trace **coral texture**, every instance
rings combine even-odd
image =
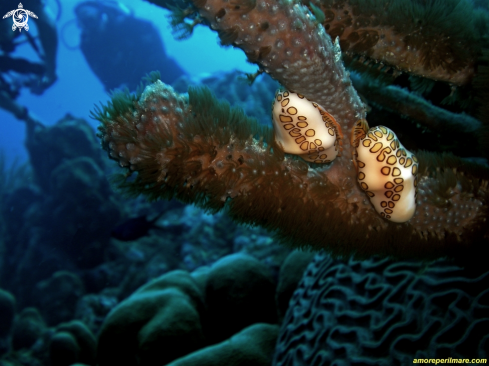
[[[476,57],[480,47],[479,35],[476,28],[478,14],[474,12],[472,4],[464,0],[428,1],[424,2],[399,0],[388,1],[338,0],[306,1],[317,6],[324,12],[323,25],[333,40],[338,36],[342,50],[348,59],[356,59],[364,64],[369,61],[377,64],[377,68],[390,67],[432,79],[448,81],[455,84],[465,84],[470,82],[475,72]]]
[[[258,323],[248,327],[234,335],[230,338],[218,344],[207,347],[176,360],[168,364],[168,366],[247,366],[251,365],[256,366],[269,366],[272,359],[278,332],[278,326],[269,324]]]
[[[195,2],[201,17],[217,30],[223,44],[232,44],[244,50],[249,59],[287,88],[320,104],[338,122],[340,152],[335,160],[327,166],[310,166],[282,153],[267,128],[260,127],[237,111],[230,111],[229,107],[214,100],[207,91],[190,88],[188,98],[177,94],[169,87],[158,81],[148,85],[143,93],[135,96],[116,94],[110,104],[94,114],[101,122],[100,135],[104,149],[127,171],[120,184],[135,194],[145,194],[151,198],[177,198],[186,202],[196,203],[213,212],[225,208],[236,221],[261,225],[275,232],[280,239],[298,246],[326,248],[333,253],[366,256],[376,253],[385,255],[429,257],[460,254],[473,246],[487,245],[488,233],[486,226],[489,170],[447,154],[415,153],[419,160],[417,208],[412,219],[402,224],[388,222],[377,214],[356,180],[356,170],[352,161],[353,148],[349,136],[357,121],[365,117],[365,107],[358,97],[343,66],[339,44],[334,44],[313,15],[301,3],[285,1],[235,1],[204,0]]]
[[[139,364],[150,365],[156,365],[165,364],[178,357],[182,356],[198,349],[205,344],[200,321],[200,313],[203,306],[201,293],[188,273],[183,271],[172,271],[148,283],[122,302],[108,315],[101,329],[97,346],[97,357],[99,365],[135,365]]]
[[[206,337],[210,343],[216,343],[225,340],[246,327],[256,323],[277,323],[276,309],[274,300],[275,284],[270,272],[267,267],[251,256],[240,254],[234,254],[222,258],[211,266],[205,287],[205,295],[207,310],[205,318],[207,326],[205,330]]]
[[[487,358],[489,339],[487,328],[489,324],[489,290],[487,286],[489,271],[472,273],[444,260],[427,263],[405,261],[397,262],[378,258],[362,261],[338,261],[320,252],[308,267],[292,299],[279,336],[273,366],[339,364],[362,365],[368,364],[383,365],[403,365],[412,363],[414,358]]]
[[[183,357],[182,364],[188,364],[187,355],[191,359],[216,360],[213,350],[230,362],[231,358],[237,363],[255,359],[262,365],[265,359],[270,365],[272,351],[278,329],[275,302],[275,282],[265,265],[249,255],[238,253],[221,258],[210,267],[202,267],[192,273],[179,270],[169,272],[151,281],[140,288],[114,308],[105,320],[100,332],[97,352],[99,365],[127,364],[134,365],[161,365]],[[253,342],[241,353],[236,353],[236,349],[254,335],[264,341],[263,345]],[[213,345],[210,351],[205,349],[208,345]]]

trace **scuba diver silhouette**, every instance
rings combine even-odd
[[[27,87],[35,94],[40,95],[56,81],[56,58],[58,41],[54,18],[44,5],[43,0],[23,0],[24,7],[39,16],[35,21],[38,32],[39,47],[33,36],[28,32],[12,31],[12,24],[4,19],[0,24],[0,107],[12,113],[16,118],[25,121],[30,128],[42,124],[33,117],[26,108],[15,101],[22,87]],[[26,37],[26,40],[38,55],[41,61],[35,62],[22,58],[18,58],[11,56],[19,42],[16,39],[21,36]],[[0,15],[6,15],[12,10],[12,2],[0,1]]]
[[[170,84],[185,73],[175,61],[167,56],[158,31],[151,22],[136,18],[127,8],[115,1],[86,1],[77,5],[75,11],[78,25],[81,30],[81,36],[80,47],[90,68],[102,83],[107,91],[115,88],[126,87],[133,91],[138,87],[142,77],[153,71],[160,70],[161,80],[166,83]]]

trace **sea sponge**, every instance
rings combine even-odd
[[[279,329],[277,325],[259,323],[248,327],[221,343],[204,348],[172,362],[166,366],[269,366],[271,362]]]
[[[312,365],[341,364],[402,365],[412,363],[414,358],[486,358],[489,347],[489,291],[488,287],[489,271],[462,268],[445,260],[440,260],[429,263],[413,261],[394,261],[387,259],[373,259],[358,261],[352,259],[348,261],[336,260],[320,252],[308,267],[301,282],[292,299],[279,336],[273,365]]]
[[[97,348],[97,357],[99,366],[126,365],[136,365],[141,364],[147,366],[164,364],[198,349],[205,345],[203,332],[201,324],[201,314],[203,307],[202,295],[197,285],[186,271],[177,270],[165,274],[144,285],[110,312],[101,328]]]

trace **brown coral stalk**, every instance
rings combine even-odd
[[[324,14],[323,25],[332,39],[339,37],[341,48],[349,60],[357,59],[361,63],[372,62],[376,67],[385,68],[392,67],[396,70],[436,80],[445,81],[457,85],[469,84],[474,75],[477,56],[480,51],[480,44],[474,21],[476,17],[472,3],[466,0],[425,1],[387,0],[372,1],[364,0],[312,0],[305,3],[318,6]]]
[[[316,102],[326,109],[340,124],[342,133],[346,135],[357,121],[365,116],[364,106],[353,87],[341,60],[341,53],[339,46],[335,48],[326,34],[323,27],[318,24],[306,7],[291,1],[235,0],[231,1],[213,0],[195,0],[195,4],[199,9],[200,16],[210,23],[210,27],[218,32],[223,44],[231,44],[243,50],[250,61],[256,63],[267,73],[289,90],[299,92],[307,98]],[[351,155],[350,142],[343,140],[344,150],[343,157],[338,158],[337,164],[350,165]]]

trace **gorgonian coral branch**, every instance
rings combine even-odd
[[[199,10],[200,16],[207,21],[212,29],[217,30],[223,44],[233,45],[243,50],[250,61],[258,64],[263,70],[289,90],[299,92],[307,98],[319,104],[335,117],[344,133],[352,129],[356,121],[365,117],[364,106],[353,87],[341,60],[339,45],[335,48],[330,39],[305,6],[296,1],[273,1],[253,0],[224,2],[220,0],[195,0],[195,4]],[[349,165],[352,153],[348,139],[342,141],[344,150],[343,157],[338,158],[337,164]]]
[[[476,62],[480,52],[481,36],[476,23],[482,14],[475,11],[471,2],[464,0],[429,1],[383,0],[375,1],[361,0],[306,0],[306,4],[319,7],[324,14],[323,25],[332,39],[339,37],[341,47],[347,59],[361,63],[372,62],[376,68],[393,68],[398,71],[410,73],[431,79],[444,81],[459,85],[470,83],[476,71]]]
[[[226,104],[217,102],[207,90],[190,89],[188,99],[157,80],[150,84],[140,96],[115,95],[112,102],[94,116],[101,121],[100,134],[104,149],[127,171],[120,184],[134,194],[144,194],[152,198],[175,198],[197,204],[213,212],[224,209],[238,222],[260,225],[275,232],[279,239],[294,245],[326,249],[335,254],[411,256],[426,257],[456,255],[480,244],[487,246],[489,233],[486,227],[489,171],[449,155],[417,153],[416,157],[402,147],[394,134],[384,127],[369,130],[364,119],[365,111],[344,69],[338,44],[333,45],[329,37],[303,5],[290,1],[246,1],[196,0],[201,16],[218,32],[223,43],[232,44],[244,50],[249,58],[291,91],[276,94],[274,123],[284,129],[283,140],[276,140],[271,130],[260,126]],[[339,154],[332,164],[316,168],[283,153],[281,143],[300,144],[315,161],[322,156],[319,148],[324,143],[314,137],[321,126],[313,127],[311,117],[297,113],[309,103],[313,105],[311,112],[319,115],[338,141]],[[413,192],[417,186],[417,208],[408,210],[404,218],[387,217],[392,207],[401,203],[395,198],[407,191]],[[369,187],[378,183],[370,174],[369,165],[376,166],[376,173],[387,171],[393,178],[380,177],[388,192],[380,186],[371,191]],[[412,173],[410,187],[404,187],[399,175],[403,169]],[[383,194],[390,200],[382,201],[377,195]],[[290,141],[284,131],[295,137]],[[302,104],[304,95],[310,102]]]
[[[354,254],[365,257],[375,253],[386,255],[427,257],[455,255],[481,243],[488,244],[488,230],[486,226],[489,170],[465,163],[456,157],[424,153],[417,154],[420,161],[418,177],[418,206],[413,218],[408,222],[400,224],[390,222],[379,216],[357,184],[354,167],[334,163],[328,168],[311,169],[305,162],[283,154],[274,141],[271,130],[261,127],[224,103],[216,101],[207,90],[190,89],[188,98],[177,94],[159,80],[146,87],[143,95],[130,97],[122,94],[114,96],[113,101],[94,116],[102,122],[100,130],[103,148],[128,171],[121,185],[135,194],[144,194],[152,198],[177,198],[186,202],[194,203],[213,212],[224,209],[237,221],[262,226],[275,232],[280,239],[293,245],[325,249],[334,254]]]

